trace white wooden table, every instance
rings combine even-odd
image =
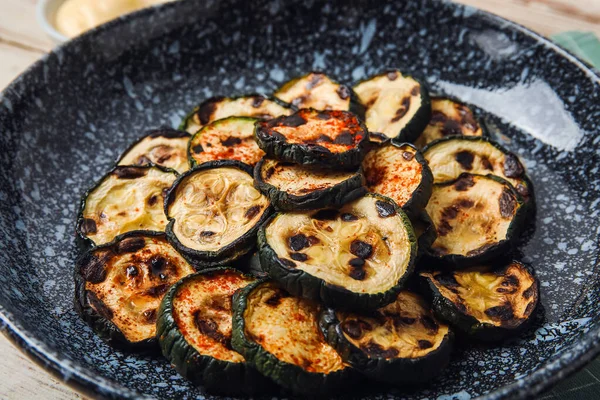
[[[548,35],[569,30],[581,30],[595,32],[600,38],[600,0],[457,0],[460,2],[484,9],[518,22],[544,35]],[[35,20],[35,0],[0,0],[0,89],[7,85],[31,64],[52,48],[54,44],[44,33]],[[83,397],[55,379],[42,369],[33,363],[6,339],[0,335],[0,399],[59,399],[63,400],[82,399]]]

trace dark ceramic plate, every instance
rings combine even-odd
[[[531,332],[500,347],[466,347],[457,351],[449,368],[430,386],[405,390],[366,388],[364,398],[468,398],[486,394],[488,399],[515,398],[536,394],[582,366],[598,353],[600,337],[599,235],[600,205],[600,90],[598,76],[578,60],[546,40],[510,22],[470,8],[435,1],[353,2],[208,0],[179,2],[122,18],[59,48],[17,79],[0,97],[0,308],[4,331],[33,357],[68,383],[101,397],[202,398],[203,390],[190,387],[163,359],[120,353],[103,344],[77,316],[72,308],[73,285],[71,274],[77,253],[73,226],[81,193],[109,169],[121,151],[144,130],[163,125],[175,126],[192,106],[211,95],[270,91],[289,78],[313,69],[321,69],[348,83],[394,66],[427,80],[434,91],[455,96],[476,106],[494,135],[524,159],[535,184],[538,202],[535,232],[521,244],[517,257],[535,266],[541,282],[543,308]]]

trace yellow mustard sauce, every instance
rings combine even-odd
[[[168,2],[174,0],[71,0],[67,0],[58,8],[55,18],[55,24],[58,31],[70,38],[74,37],[88,30],[125,14],[133,12],[143,8]]]

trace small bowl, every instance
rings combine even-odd
[[[55,19],[57,11],[61,5],[66,1],[64,0],[39,0],[37,3],[36,15],[38,22],[46,33],[52,40],[58,44],[64,43],[70,39],[58,31],[55,26]]]

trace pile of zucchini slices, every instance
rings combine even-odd
[[[470,108],[454,99],[431,97],[423,82],[397,71],[388,71],[349,87],[315,71],[286,83],[269,98],[260,95],[209,98],[193,110],[178,129],[152,130],[126,150],[115,167],[83,196],[76,231],[86,250],[75,263],[75,308],[100,338],[125,351],[160,351],[182,376],[212,392],[226,394],[272,393],[278,388],[291,395],[329,395],[364,381],[360,377],[401,386],[418,384],[438,378],[451,358],[454,334],[492,342],[520,332],[530,321],[539,300],[538,281],[530,267],[508,257],[535,206],[532,184],[519,158],[491,139]]]

